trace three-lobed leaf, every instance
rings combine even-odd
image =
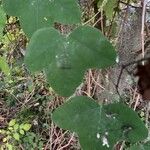
[[[99,30],[88,26],[80,26],[73,31],[69,36],[62,36],[56,29],[52,28],[45,28],[41,29],[34,33],[28,45],[26,54],[25,58],[25,62],[29,69],[33,72],[44,70],[46,73],[47,78],[51,85],[54,90],[63,96],[67,96],[71,95],[76,88],[81,82],[85,71],[90,68],[104,68],[109,66],[115,63],[116,53],[112,45],[102,34]]]
[[[98,104],[91,99],[86,97],[80,96],[82,97],[76,97],[72,98],[66,103],[54,111],[52,119],[61,128],[73,131],[77,133],[79,137],[80,143],[83,149],[88,150],[94,149],[95,150],[103,149],[104,150],[112,150],[115,144],[120,140],[125,140],[132,143],[137,142],[146,138],[148,134],[148,132],[144,125],[144,124],[133,110],[129,108],[125,105],[120,103],[116,103],[102,106]]]
[[[88,97],[77,97],[73,98],[62,106],[55,110],[53,114],[53,120],[59,127],[76,132],[78,134],[81,146],[82,146],[83,150],[90,150],[92,149],[97,150],[101,149],[106,150],[112,149],[113,146],[116,142],[121,136],[121,130],[118,130],[119,126],[118,121],[112,118],[108,120],[109,119],[105,114],[103,110],[102,106],[100,106]],[[104,144],[104,138],[106,138],[108,142],[109,143]],[[116,134],[115,135],[115,136],[112,135]]]

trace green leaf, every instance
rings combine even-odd
[[[22,129],[26,131],[30,130],[31,126],[32,125],[27,123],[23,125],[22,128]]]
[[[7,140],[7,138],[3,138],[3,139],[4,144]]]
[[[53,121],[60,127],[64,129],[72,131],[77,133],[79,137],[80,143],[83,149],[88,150],[94,149],[95,150],[103,149],[104,150],[112,150],[114,146],[118,141],[123,140],[129,141],[132,142],[136,142],[145,138],[146,138],[148,133],[147,130],[142,122],[134,111],[123,104],[119,103],[106,105],[102,106],[103,105],[99,105],[91,99],[86,97],[80,96],[82,97],[76,97],[72,98],[66,103],[62,106],[55,110],[52,117]],[[116,111],[112,108],[121,109],[122,113],[120,111]],[[127,128],[123,128],[126,127],[131,127],[135,127],[127,131]],[[125,113],[127,113],[128,117],[124,117]],[[130,119],[128,118],[132,118],[132,120]]]
[[[18,130],[19,126],[19,124],[15,124],[14,126],[14,130]]]
[[[2,70],[5,74],[5,75],[9,76],[10,74],[10,70],[7,62],[5,57],[1,57],[0,55],[0,70]]]
[[[18,133],[14,133],[13,136],[18,142],[20,139],[20,135]]]
[[[10,129],[5,132],[7,133],[5,134],[10,135],[13,130],[13,128],[11,127],[7,128]],[[10,130],[10,131],[9,132],[9,130]]]
[[[24,130],[20,129],[22,130],[19,130],[19,133],[23,135],[25,134]]]
[[[8,127],[8,128],[10,131],[13,131],[13,127]],[[8,132],[8,131],[7,131]],[[8,133],[7,133],[8,134]]]
[[[0,132],[1,134],[5,134],[6,132],[6,130],[0,129]]]
[[[23,123],[21,124],[20,124],[19,128],[22,129],[24,125]]]
[[[12,119],[9,123],[9,125],[10,127],[15,125],[16,121],[16,119]]]
[[[61,35],[58,31],[53,28],[46,28],[38,30],[32,37],[27,48],[27,50],[25,58],[25,62],[29,69],[33,72],[44,70],[46,72],[47,78],[53,89],[60,94],[64,96],[70,96],[76,88],[81,82],[85,71],[90,68],[104,68],[109,66],[115,63],[116,53],[113,47],[109,41],[104,37],[100,31],[94,28],[87,26],[77,28],[67,37]]]
[[[114,9],[117,5],[117,2],[119,1],[115,0],[108,0],[106,5],[104,6],[104,10],[106,14],[106,16],[109,18],[107,19],[112,19],[113,15]]]
[[[53,25],[55,21],[56,22],[60,22],[66,24],[70,24],[79,23],[81,14],[77,1],[71,0],[65,0],[61,1],[57,0],[29,0],[3,0],[3,5],[5,10],[8,15],[16,16],[20,18],[21,24],[24,31],[29,37],[37,30],[44,27],[48,27]]]
[[[6,15],[4,11],[3,10],[2,6],[0,6],[0,39],[1,41],[3,31],[6,21]]]
[[[99,0],[98,4],[97,4],[99,8],[102,8],[105,12],[105,13],[108,18],[108,19],[112,19],[113,15],[114,9],[117,5],[117,2],[119,1],[115,0]]]
[[[12,145],[8,143],[6,143],[6,145],[8,149],[9,150],[13,150],[13,145]]]

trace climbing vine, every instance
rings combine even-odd
[[[104,36],[102,32],[94,27],[88,25],[82,24],[82,13],[77,0],[43,0],[3,0],[2,5],[6,15],[18,17],[20,22],[21,27],[28,38],[28,42],[24,59],[25,64],[31,73],[35,73],[43,71],[49,84],[55,92],[62,96],[69,97],[73,95],[76,89],[83,81],[85,72],[89,69],[104,69],[116,64],[116,53],[115,48],[109,40]],[[137,114],[137,113],[117,99],[115,103],[105,105],[103,104],[99,104],[91,98],[83,96],[74,96],[67,99],[66,103],[55,110],[52,115],[52,120],[61,128],[75,132],[78,134],[80,143],[84,150],[112,150],[118,141],[126,141],[133,145],[147,138],[148,134],[148,130]],[[113,19],[113,11],[117,6],[117,0],[104,1],[100,0],[96,2],[100,12],[104,10],[106,17]],[[55,27],[55,23],[65,24],[73,26],[72,31],[66,35],[63,34]],[[5,59],[0,57],[0,66],[6,75],[9,74],[9,69],[5,61]],[[0,26],[0,34],[5,17],[3,17]],[[138,146],[132,145],[131,150]],[[2,8],[0,8],[0,16],[1,12]],[[143,145],[145,148],[147,145]]]

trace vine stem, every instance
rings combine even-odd
[[[121,69],[119,75],[116,85],[116,89],[118,94],[120,95],[118,90],[121,78],[122,74],[124,70],[125,69],[131,65],[137,64],[144,61],[150,60],[150,57],[145,57],[143,58],[132,62],[122,65],[121,64]],[[126,71],[128,71],[127,69]]]

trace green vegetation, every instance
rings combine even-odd
[[[100,69],[103,71],[111,67],[116,64],[116,59],[117,55],[114,44],[115,45],[117,25],[117,17],[123,6],[116,0],[97,0],[89,5],[94,11],[86,17],[89,20],[85,21],[85,13],[81,3],[79,7],[78,0],[43,0],[2,0],[0,10],[0,104],[0,150],[40,150],[44,149],[57,150],[80,150],[81,148],[85,150],[111,150],[121,146],[128,150],[141,149],[148,150],[150,147],[148,133],[149,123],[145,126],[145,110],[142,120],[137,112],[128,106],[126,99],[118,98],[112,98],[110,102],[100,101],[93,96],[87,93],[93,91],[93,85],[87,89],[83,85],[79,95],[76,89],[80,88],[81,84],[88,84],[86,73],[90,70],[91,72]],[[138,2],[132,0],[131,4],[123,1],[127,6]],[[66,35],[63,31],[65,27],[70,29]],[[101,20],[95,20],[100,14]],[[97,82],[92,76],[92,81]],[[96,30],[95,26],[99,26]],[[98,85],[101,87],[104,85]]]

